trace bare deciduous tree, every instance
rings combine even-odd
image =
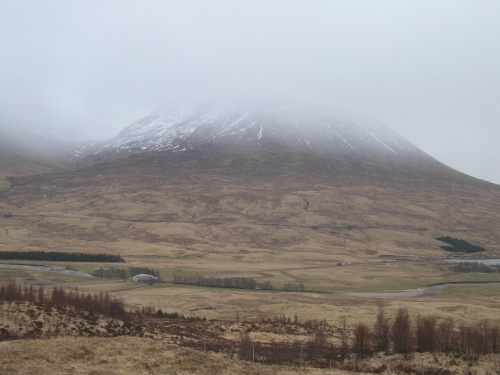
[[[411,351],[411,344],[412,340],[411,329],[411,324],[410,319],[407,308],[401,307],[398,311],[394,320],[392,327],[392,339],[395,353],[403,353],[406,358]]]
[[[453,319],[449,318],[441,321],[437,327],[437,346],[439,351],[447,353],[453,350],[454,344],[454,324]]]
[[[356,324],[354,329],[353,350],[356,353],[360,355],[365,355],[370,353],[370,334],[369,329],[367,325],[363,323]]]
[[[379,302],[378,305],[378,310],[374,327],[374,335],[373,333],[374,341],[374,345],[377,351],[387,351],[389,344],[389,319],[386,315],[385,309],[383,303]]]
[[[245,360],[249,361],[253,360],[253,348],[252,346],[253,344],[250,338],[249,334],[246,330],[242,330],[241,332],[240,330],[240,340],[238,353],[241,360]]]
[[[416,347],[417,351],[422,352],[433,352],[436,348],[436,332],[437,318],[432,315],[430,316],[424,316],[426,317],[419,316],[416,318],[415,325],[415,329]]]
[[[341,346],[340,348],[341,354],[342,356],[346,356],[348,354],[349,350],[348,338],[349,336],[347,328],[346,318],[344,315],[342,318],[342,325],[340,331]]]

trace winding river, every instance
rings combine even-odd
[[[448,283],[433,285],[425,287],[395,292],[331,292],[332,294],[345,296],[358,297],[380,297],[403,298],[409,298],[431,296],[439,292],[448,287],[452,286],[475,285],[500,285],[500,282],[471,283]]]
[[[94,278],[94,276],[88,273],[84,272],[75,271],[64,268],[66,267],[43,266],[22,265],[12,264],[0,264],[0,268],[15,269],[23,269],[39,271],[43,271],[52,272],[69,275],[76,276]]]

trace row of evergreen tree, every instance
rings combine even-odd
[[[304,284],[300,283],[301,284],[287,283],[283,285],[283,290],[289,292],[303,292],[304,290]]]
[[[452,246],[441,246],[441,248],[447,251],[454,252],[461,252],[468,253],[483,252],[487,250],[482,247],[477,245],[474,245],[464,240],[460,239],[453,238],[449,236],[442,237],[435,238]]]
[[[176,284],[182,284],[199,286],[210,287],[228,288],[247,289],[258,289],[269,290],[274,289],[269,281],[265,281],[259,284],[255,279],[246,277],[226,277],[222,278],[216,277],[194,276],[186,276],[174,275],[174,280],[172,281]]]
[[[460,262],[455,265],[454,270],[455,272],[466,273],[500,273],[500,265],[498,264],[493,266],[489,266],[483,263],[475,262]]]
[[[125,262],[123,258],[119,255],[105,254],[73,253],[67,252],[43,251],[0,251],[0,260],[26,260],[49,261],[62,261],[85,262],[104,262],[108,263]]]

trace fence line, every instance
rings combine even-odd
[[[300,366],[306,363],[310,366],[326,368],[333,366],[338,367],[340,361],[343,363],[346,356],[341,353],[339,349],[331,345],[327,348],[309,348],[307,345],[295,343],[289,344],[284,343],[268,344],[254,343],[242,344],[236,341],[232,347],[219,345],[205,341],[198,342],[192,341],[185,341],[180,344],[185,347],[190,347],[197,350],[204,351],[222,352],[232,359],[237,359],[255,363],[272,364],[290,364]]]

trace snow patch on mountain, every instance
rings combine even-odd
[[[193,107],[164,107],[134,122],[113,139],[94,145],[94,154],[105,150],[119,152],[137,152],[167,150],[182,151],[193,149],[210,144],[215,144],[242,147],[260,147],[270,151],[280,148],[300,149],[307,151],[327,153],[339,153],[357,155],[368,154],[394,158],[403,155],[411,154],[425,156],[423,152],[390,129],[375,121],[337,115],[328,111],[306,110],[302,108],[285,108],[270,110],[245,110],[201,109]]]

